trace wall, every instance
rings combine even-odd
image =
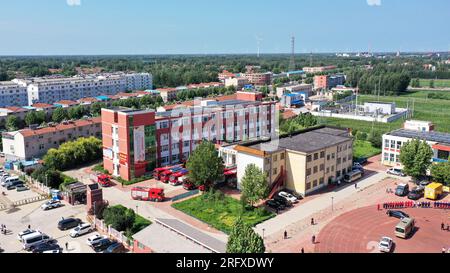
[[[286,156],[286,167],[287,171],[286,182],[286,187],[291,190],[304,195],[306,192],[305,188],[306,180],[306,156],[300,153],[291,151],[287,151]]]
[[[246,167],[251,164],[254,164],[261,169],[264,170],[264,158],[253,155],[243,153],[239,152],[236,157],[236,162],[238,167],[237,170],[238,188],[240,191],[241,187],[241,183],[242,179],[244,176]]]

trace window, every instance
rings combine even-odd
[[[325,167],[325,165],[323,164],[321,164],[319,169],[320,171],[324,171]]]
[[[395,149],[396,143],[396,141],[392,140],[391,143],[390,149],[391,147],[391,149]]]
[[[311,168],[308,168],[306,171],[306,176],[310,176],[311,174]]]
[[[390,156],[390,160],[388,161],[395,162],[395,154],[391,153]]]
[[[341,164],[341,158],[338,158],[337,160],[337,164]]]
[[[309,155],[307,157],[307,162],[311,162],[312,161],[312,157],[313,156]]]
[[[285,159],[285,154],[283,153],[280,155],[280,159],[283,160]]]
[[[319,185],[323,185],[324,183],[324,178],[320,178],[319,181]]]
[[[273,171],[273,175],[277,175],[277,168],[274,168]]]
[[[311,188],[311,182],[307,182],[309,183],[306,183],[306,190],[310,190]]]
[[[318,152],[317,154],[316,152],[314,155],[314,160],[318,160],[319,156]]]
[[[278,160],[278,156],[276,155],[274,155],[273,160],[273,162],[277,162]]]
[[[318,168],[316,165],[313,169],[313,173],[316,174],[318,172]]]
[[[328,161],[332,158],[331,157],[328,153],[327,157],[327,161]]]
[[[399,150],[401,149],[402,143],[401,141],[397,141],[397,145],[396,149]]]
[[[318,180],[314,180],[313,182],[313,186],[314,188],[318,186]]]
[[[325,153],[323,150],[320,154],[320,158],[323,159],[325,157]]]

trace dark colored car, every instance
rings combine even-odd
[[[407,184],[402,184],[398,185],[395,191],[395,195],[403,197],[403,196],[407,196],[409,193],[409,185]]]
[[[56,244],[53,242],[51,242],[40,244],[34,247],[32,252],[35,253],[42,253],[46,251],[56,250],[60,250],[62,248],[57,244]]]
[[[424,197],[424,188],[422,187],[417,187],[413,189],[412,189],[408,195],[408,199],[413,200],[418,200]]]
[[[58,225],[58,229],[62,230],[66,230],[77,227],[78,225],[82,223],[82,222],[80,219],[76,218],[66,218],[68,219],[64,219],[60,221],[59,221]]]
[[[395,210],[389,210],[385,213],[390,217],[394,217],[399,219],[408,218],[409,218],[409,215],[401,211]]]
[[[94,251],[98,253],[99,252],[105,251],[107,249],[116,242],[110,240],[110,239],[105,238],[93,244],[92,247],[94,250]]]
[[[6,185],[6,189],[9,190],[13,190],[17,188],[15,187],[22,186],[24,185],[22,181],[13,181],[15,182],[11,182],[7,184]]]
[[[291,202],[282,197],[278,195],[277,194],[274,198],[274,200],[283,205],[286,207],[291,207],[293,206]]]
[[[286,207],[282,204],[274,200],[267,200],[266,203],[265,203],[267,207],[277,210],[284,210],[285,208]]]
[[[121,243],[116,242],[112,244],[102,253],[121,253],[125,252],[125,248],[124,247]]]

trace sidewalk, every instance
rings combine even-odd
[[[358,189],[354,188],[353,183],[345,188],[339,188],[334,191],[326,193],[300,206],[281,214],[276,217],[262,223],[256,226],[255,229],[262,237],[264,230],[264,236],[270,236],[278,232],[283,231],[290,225],[291,225],[302,220],[310,218],[314,214],[330,207],[333,202],[335,204],[364,189],[378,183],[388,176],[384,173],[378,173],[358,182]]]

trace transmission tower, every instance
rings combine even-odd
[[[296,66],[295,63],[295,36],[292,36],[291,39],[291,57],[290,61],[289,68],[290,71],[294,71]]]

